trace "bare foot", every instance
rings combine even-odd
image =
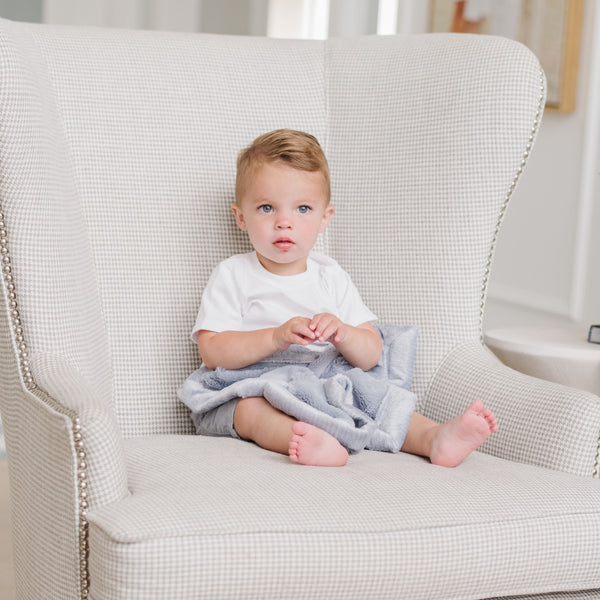
[[[348,457],[348,452],[335,438],[326,432],[316,427],[300,421],[298,421],[292,424],[292,429],[294,434],[289,446],[289,456],[292,461],[302,464],[316,466],[342,466],[346,464]]]
[[[469,454],[475,450],[493,433],[497,431],[497,424],[496,417],[489,409],[485,408],[481,400],[476,400],[468,407],[464,413],[446,423],[439,426],[432,444],[430,459],[433,464],[448,467],[454,467],[461,463]]]

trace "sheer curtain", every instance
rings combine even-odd
[[[22,4],[43,2],[43,20],[48,23],[191,31],[240,35],[268,35],[274,37],[321,39],[331,36],[351,36],[365,34],[384,34],[405,33],[425,30],[429,0],[85,0],[0,0],[6,3]]]
[[[419,33],[427,31],[428,25],[430,4],[429,0],[269,0],[266,7],[266,15],[267,21],[266,34],[272,37],[284,37],[318,39],[336,36],[350,36],[376,34],[383,35],[392,35],[398,33]]]

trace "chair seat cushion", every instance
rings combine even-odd
[[[126,441],[130,497],[89,512],[91,597],[97,600],[173,598],[242,599],[318,598],[356,600],[394,598],[463,599],[600,588],[600,563],[593,558],[600,538],[600,482],[503,460],[476,452],[455,470],[436,466],[417,456],[364,451],[351,457],[343,468],[304,467],[241,440],[195,436],[159,436]]]

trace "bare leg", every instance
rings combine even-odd
[[[288,455],[292,461],[307,465],[322,466],[342,466],[346,463],[348,454],[344,447],[331,435],[316,427],[300,422],[276,409],[264,397],[250,397],[239,400],[234,413],[234,427],[241,439],[252,440],[265,449]]]
[[[401,451],[421,456],[429,457],[435,436],[437,432],[439,425],[433,421],[417,413],[412,414],[409,426]]]
[[[475,450],[493,433],[497,430],[496,418],[490,410],[484,407],[481,400],[476,400],[466,409],[464,413],[445,423],[440,425],[419,414],[413,414],[402,451],[423,456],[429,457],[433,464],[449,467],[457,466],[471,453]]]
[[[289,445],[293,435],[292,427],[295,419],[277,410],[262,397],[250,397],[239,400],[234,413],[234,427],[239,436],[243,439],[253,441],[265,449],[284,454],[288,454]]]

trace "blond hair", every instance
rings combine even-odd
[[[278,129],[262,135],[255,139],[252,144],[240,152],[237,161],[237,169],[235,194],[237,204],[240,201],[246,182],[263,163],[270,163],[281,162],[295,169],[310,172],[320,172],[323,176],[328,202],[330,197],[330,179],[328,163],[324,153],[317,139],[309,133],[287,129]]]

